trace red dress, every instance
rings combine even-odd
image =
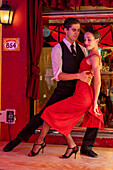
[[[41,117],[43,119],[53,128],[62,134],[66,136],[70,133],[72,129],[76,124],[82,116],[85,112],[85,114],[82,126],[85,127],[98,128],[103,129],[104,127],[103,115],[99,108],[100,115],[96,116],[93,110],[93,90],[91,86],[90,86],[86,83],[79,80],[78,79],[76,86],[75,92],[74,92],[73,96],[67,98],[52,105],[47,107],[44,111]],[[88,56],[83,59],[80,65],[80,67],[79,72],[86,71],[91,71],[92,68],[91,65],[90,65],[86,63],[86,59],[91,56]]]

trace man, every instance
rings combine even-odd
[[[53,68],[54,78],[58,81],[56,89],[55,89],[53,94],[49,100],[46,105],[41,111],[40,113],[34,116],[33,117],[24,128],[20,131],[15,139],[7,144],[4,148],[3,150],[6,152],[10,151],[19,144],[23,139],[23,141],[27,141],[37,128],[41,125],[43,121],[40,117],[44,109],[48,106],[54,103],[73,95],[75,88],[77,78],[78,79],[87,83],[90,81],[92,76],[87,74],[87,72],[78,73],[79,67],[80,67],[80,63],[85,56],[86,55],[86,49],[83,47],[77,44],[76,41],[79,35],[80,31],[80,23],[77,19],[73,18],[69,18],[65,20],[64,25],[64,30],[66,34],[66,35],[62,42],[58,43],[53,49],[51,54],[52,60],[52,64]],[[93,151],[92,150],[93,145],[95,141],[98,130],[97,128],[87,128],[83,141],[83,143],[81,149],[81,154],[85,154],[92,157],[97,157],[98,155]]]

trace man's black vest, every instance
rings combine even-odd
[[[82,50],[78,44],[77,42],[76,45],[76,52],[77,52],[76,56],[73,56],[73,55],[63,41],[60,42],[60,43],[62,50],[62,72],[67,73],[78,73],[80,66],[80,64],[82,60],[85,56]],[[58,87],[62,86],[74,88],[76,83],[76,80],[71,80],[67,81],[59,81],[58,84],[57,88]]]

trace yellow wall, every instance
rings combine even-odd
[[[1,82],[2,68],[2,24],[0,24],[0,111],[1,109]],[[1,122],[0,124],[0,140],[1,138]],[[2,0],[0,0],[0,8],[2,4]]]

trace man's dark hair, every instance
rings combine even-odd
[[[68,31],[70,27],[74,24],[80,24],[80,21],[78,19],[74,18],[67,18],[64,22],[64,29],[65,27]]]

